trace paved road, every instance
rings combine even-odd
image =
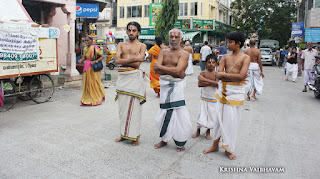
[[[246,102],[242,111],[242,116],[237,143],[237,160],[231,161],[225,157],[224,150],[206,155],[202,154],[203,150],[211,145],[212,141],[205,140],[204,136],[189,140],[186,145],[187,150],[177,154],[174,142],[170,141],[168,146],[155,150],[152,145],[160,140],[154,122],[154,118],[158,109],[158,99],[151,88],[147,89],[147,102],[144,106],[142,123],[141,146],[133,147],[127,142],[117,143],[113,140],[119,136],[119,126],[116,101],[114,102],[115,91],[116,71],[108,71],[112,76],[112,81],[104,82],[106,88],[106,102],[99,106],[93,107],[80,107],[81,89],[69,88],[58,89],[51,101],[43,104],[36,104],[31,101],[19,103],[10,111],[5,113],[0,113],[0,178],[149,178],[272,178],[318,178],[320,173],[318,169],[320,158],[318,154],[320,134],[319,130],[320,122],[320,100],[315,99],[312,92],[302,93],[302,77],[297,78],[298,83],[284,81],[283,69],[275,67],[264,67],[265,75],[265,87],[262,95],[255,101]],[[193,132],[196,128],[196,123],[200,91],[196,84],[200,66],[194,66],[195,74],[187,79],[186,101],[193,125]],[[284,173],[267,173],[251,172],[249,167],[284,167]],[[246,172],[220,172],[220,167],[238,167]],[[148,71],[150,63],[143,63],[142,67]]]

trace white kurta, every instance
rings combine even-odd
[[[207,87],[202,87],[201,90],[201,95],[200,100],[198,117],[197,126],[199,127],[203,127],[208,129],[212,129],[214,125],[217,121],[216,110],[216,104],[217,100],[215,98],[216,88],[214,87],[209,86]]]
[[[192,125],[190,121],[189,114],[185,106],[184,89],[185,89],[184,85],[185,81],[184,79],[173,78],[167,75],[160,75],[160,108],[155,118],[156,125],[160,132],[160,137],[163,142],[168,142],[172,137],[178,147],[183,147],[190,135]]]
[[[255,63],[251,62],[247,73],[248,75],[247,79],[246,77],[247,83],[247,85],[246,92],[250,94],[253,93],[254,89],[255,89],[257,94],[260,95],[262,93],[263,87],[264,86],[263,79],[260,73],[260,68],[258,63]]]

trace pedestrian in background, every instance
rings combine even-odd
[[[297,76],[301,76],[302,74],[302,61],[301,57],[302,55],[302,48],[300,47],[299,46],[297,59],[298,63],[298,72]]]
[[[286,64],[287,66],[286,81],[288,81],[289,74],[292,73],[292,78],[293,82],[296,82],[297,75],[298,71],[297,56],[298,56],[296,52],[296,48],[293,48],[288,54],[287,60],[287,64]]]
[[[285,51],[286,51],[285,47],[281,50],[280,51],[280,60],[278,64],[278,66],[279,68],[283,66],[285,57]]]
[[[312,42],[308,42],[307,45],[307,49],[302,51],[302,57],[301,55],[302,63],[302,69],[304,72],[304,87],[303,92],[307,92],[307,84],[309,83],[313,85],[314,83],[314,78],[312,73],[311,73],[313,68],[315,64],[315,56],[317,56],[318,55],[316,50],[314,49],[312,49]]]
[[[155,45],[148,51],[150,62],[151,60],[150,69],[150,87],[154,89],[155,93],[156,93],[158,98],[160,97],[160,89],[159,78],[159,74],[156,74],[153,68],[154,64],[158,61],[158,57],[162,49],[161,50],[162,42],[162,38],[161,36],[157,36],[155,39]]]
[[[279,47],[276,51],[275,57],[276,59],[276,64],[279,65],[280,59],[280,49]]]
[[[206,67],[205,66],[206,57],[210,54],[212,53],[211,49],[208,45],[208,41],[205,41],[204,44],[203,48],[202,46],[200,52],[200,57],[201,61],[200,63],[201,71],[204,71]]]
[[[227,54],[227,49],[225,45],[225,43],[226,42],[222,41],[221,40],[220,45],[217,49],[217,50],[219,53],[218,60],[220,61],[223,55]]]
[[[84,39],[86,44],[88,46],[84,48],[84,54],[83,58],[79,60],[80,64],[85,61],[85,63],[83,71],[83,89],[81,101],[81,105],[89,105],[93,106],[101,104],[102,102],[105,98],[105,91],[103,86],[101,82],[101,71],[93,71],[92,66],[93,64],[98,63],[98,62],[103,60],[104,56],[102,50],[98,47],[94,45],[92,45],[93,41],[92,37],[88,36]]]

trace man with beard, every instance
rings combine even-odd
[[[184,91],[185,87],[185,71],[188,65],[189,53],[180,47],[180,43],[182,39],[182,34],[181,30],[175,28],[169,31],[169,37],[170,49],[162,50],[159,55],[158,61],[154,65],[154,69],[156,73],[160,75],[160,109],[157,114],[155,119],[156,125],[160,132],[161,142],[154,145],[155,149],[165,146],[170,139],[173,138],[178,149],[178,152],[185,150],[185,145],[190,134],[192,125],[190,121],[189,115],[187,110],[185,106]]]
[[[140,131],[141,122],[142,114],[142,105],[146,100],[146,96],[145,73],[139,69],[140,65],[144,60],[145,53],[146,49],[146,45],[138,41],[138,37],[141,31],[141,27],[139,23],[135,22],[129,22],[127,26],[126,32],[129,38],[128,42],[119,43],[118,45],[117,52],[115,58],[115,62],[122,66],[118,71],[118,78],[116,90],[117,93],[116,100],[118,100],[118,104],[120,123],[120,137],[115,140],[115,142],[119,142],[125,140],[125,139],[133,141],[133,146],[139,145]]]

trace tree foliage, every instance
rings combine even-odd
[[[178,17],[179,7],[179,0],[165,0],[163,4],[162,10],[160,12],[158,17],[156,21],[155,31],[155,35],[157,36],[161,36],[165,39],[167,40],[169,35],[168,34],[171,29],[174,28],[174,24],[176,23]]]
[[[276,0],[235,0],[231,6],[235,13],[234,17],[235,23],[235,27],[242,31],[249,39],[253,33],[258,33],[261,40],[262,39],[270,39],[279,40],[280,46],[284,46],[291,35],[291,24],[296,21],[296,1]]]

